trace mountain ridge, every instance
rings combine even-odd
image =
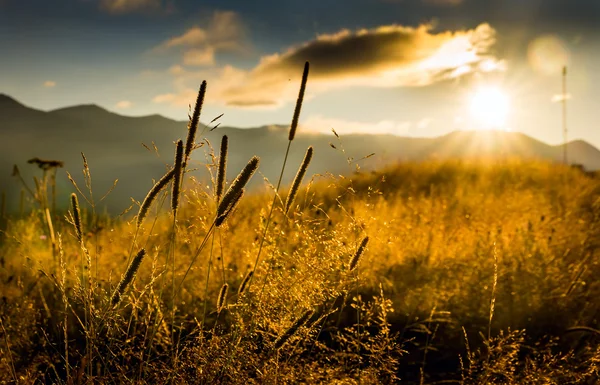
[[[65,163],[65,170],[60,170],[59,189],[71,191],[72,187],[64,171],[68,170],[80,184],[81,152],[85,153],[91,167],[94,180],[94,188],[107,191],[117,177],[120,182],[106,204],[121,211],[131,198],[142,200],[153,179],[159,178],[164,172],[166,164],[171,164],[175,140],[187,137],[187,121],[178,121],[156,114],[137,117],[124,116],[93,104],[87,104],[44,111],[26,106],[5,94],[0,94],[0,185],[6,187],[14,202],[20,188],[10,176],[14,164],[18,164],[27,180],[37,173],[36,169],[26,164],[27,160],[35,157],[60,160]],[[359,161],[360,167],[367,170],[385,166],[397,161],[421,161],[429,159],[512,158],[535,159],[554,162],[562,162],[563,145],[552,146],[519,132],[507,132],[455,131],[439,137],[432,138],[363,134],[342,135],[340,140],[332,135],[308,132],[300,127],[290,151],[283,182],[288,183],[294,176],[308,146],[313,146],[315,151],[309,174],[345,174],[354,169],[354,162],[372,153],[377,155]],[[271,124],[252,128],[221,126],[212,131],[202,124],[197,139],[206,138],[193,160],[199,178],[206,178],[206,164],[211,162],[210,148],[217,148],[222,135],[229,135],[229,178],[235,175],[253,154],[261,157],[261,173],[272,181],[278,178],[288,140],[288,125]],[[578,139],[567,144],[570,162],[581,164],[587,170],[600,170],[600,151],[588,142]],[[158,155],[152,150],[155,145],[158,150]]]

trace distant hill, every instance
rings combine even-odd
[[[120,179],[117,187],[106,202],[111,211],[119,212],[130,204],[130,197],[141,201],[151,186],[153,178],[159,178],[164,172],[166,164],[172,162],[174,143],[179,138],[186,139],[187,121],[176,121],[157,115],[138,117],[128,117],[115,114],[95,105],[81,105],[45,112],[28,107],[6,95],[0,93],[0,190],[6,190],[13,208],[21,188],[11,174],[14,164],[18,165],[26,180],[31,183],[33,175],[41,175],[41,171],[25,162],[34,157],[64,161],[66,167],[59,172],[58,190],[62,195],[58,203],[64,208],[67,204],[67,192],[74,190],[65,175],[68,170],[83,187],[81,152],[85,153],[91,169],[95,195],[100,196],[112,186],[114,179]],[[342,137],[342,148],[335,136],[303,133],[300,128],[291,150],[285,178],[289,182],[296,173],[296,169],[309,145],[315,147],[315,154],[309,170],[310,174],[320,173],[349,174],[356,166],[347,162],[348,156],[357,160],[372,153],[376,155],[360,162],[362,168],[371,169],[396,161],[416,161],[428,159],[503,158],[518,158],[562,161],[562,146],[551,146],[520,133],[504,132],[454,132],[438,138],[416,138],[387,135],[350,135]],[[229,176],[230,181],[254,153],[261,157],[260,172],[274,183],[278,177],[287,141],[287,127],[274,125],[247,129],[220,127],[211,132],[203,126],[206,138],[217,149],[223,133],[230,137]],[[569,160],[589,170],[600,170],[600,151],[584,141],[574,141],[568,144]],[[205,171],[205,146],[196,152],[192,166]],[[154,143],[159,150],[160,158],[141,143],[152,149]],[[198,171],[199,178],[207,175]]]

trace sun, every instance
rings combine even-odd
[[[506,125],[510,107],[509,96],[500,88],[488,86],[490,87],[481,87],[477,89],[470,95],[469,102],[469,108],[471,117],[472,117],[475,129],[484,130],[508,130]]]

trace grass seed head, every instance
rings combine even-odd
[[[300,89],[298,97],[296,104],[292,121],[290,128],[289,135],[289,141],[292,141],[294,139],[298,123],[302,105],[308,76],[309,70],[309,62],[306,62],[304,68]]]
[[[224,283],[220,290],[217,303],[217,312],[220,313],[225,306],[229,287],[227,283]]]
[[[78,201],[77,195],[73,192],[71,195],[71,202],[73,213],[72,218],[73,216],[73,222],[78,240],[82,242],[83,238],[80,208]]]
[[[219,205],[217,211],[217,218],[229,211],[234,201],[239,200],[241,192],[249,181],[259,166],[259,157],[254,156],[231,184]]]
[[[238,296],[240,296],[246,289],[253,275],[254,271],[252,270],[250,270],[245,276],[241,283],[239,288],[238,291]]]
[[[369,237],[367,236],[362,240],[360,245],[358,249],[350,261],[349,266],[349,270],[351,271],[355,269],[361,257],[364,252],[369,241]]]
[[[224,190],[226,175],[227,160],[228,150],[228,138],[225,134],[221,139],[220,153],[219,157],[217,178],[216,193],[216,198],[217,202],[219,202]]]
[[[161,178],[151,189],[145,198],[139,210],[136,223],[136,227],[139,228],[147,215],[149,209],[151,205],[161,190],[166,187],[166,186],[175,175],[175,171],[176,170],[172,169]]]
[[[218,216],[215,222],[215,226],[218,227],[225,223],[225,222],[230,215],[234,212],[245,192],[245,189],[241,189],[238,194],[224,213]]]
[[[145,249],[142,248],[134,258],[128,267],[125,274],[119,283],[111,299],[112,306],[116,306],[120,301],[122,296],[135,277],[145,255]]]
[[[205,80],[201,84],[196,101],[193,113],[189,123],[188,130],[188,135],[186,141],[185,148],[185,152],[184,167],[187,162],[192,151],[194,146],[195,138],[199,124],[200,116],[205,97],[207,84]]]
[[[182,176],[183,164],[183,142],[179,139],[176,144],[176,151],[173,181],[172,187],[171,206],[174,214],[176,213],[179,204],[180,188],[183,175]]]
[[[313,148],[312,146],[307,149],[305,156],[299,169],[293,181],[291,189],[286,199],[284,213],[287,214],[293,203],[311,160],[313,155]]]

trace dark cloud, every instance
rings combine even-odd
[[[223,90],[222,97],[228,104],[241,106],[275,104],[279,100],[293,96],[293,92],[288,94],[288,79],[297,77],[305,61],[311,62],[310,82],[313,92],[349,85],[365,85],[377,87],[419,86],[477,71],[498,70],[501,66],[491,50],[495,40],[495,30],[485,23],[475,29],[434,33],[430,25],[423,25],[416,28],[394,25],[356,31],[344,30],[334,34],[320,35],[314,40],[290,49],[283,53],[264,57],[257,67],[245,74],[242,84]]]

